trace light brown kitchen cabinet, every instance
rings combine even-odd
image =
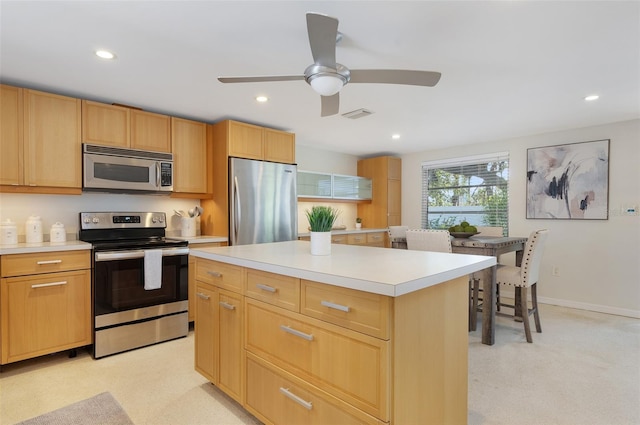
[[[3,158],[2,183],[1,191],[5,192],[81,194],[81,104],[79,99],[27,89],[10,88],[5,86],[3,90],[2,113],[3,125],[0,155],[9,159]],[[4,122],[5,116],[9,124],[6,130]],[[19,127],[22,118],[22,132]],[[8,94],[8,98],[4,99],[4,94]],[[22,103],[22,112],[18,111]]]
[[[0,185],[12,185],[16,186],[24,184],[24,173],[23,169],[24,165],[23,156],[24,152],[23,143],[23,118],[24,114],[23,107],[23,89],[16,87],[4,85],[0,85],[0,118],[1,122],[0,129]]]
[[[228,156],[284,163],[295,163],[295,134],[235,121],[224,121],[222,125],[227,126],[227,132]]]
[[[173,117],[171,117],[171,138],[174,163],[174,173],[173,192],[172,196],[200,198],[212,192],[208,184],[210,180],[209,175],[208,159],[211,153],[207,141],[207,125],[204,123]]]
[[[357,232],[352,233],[333,234],[331,238],[331,243],[336,244],[343,244],[356,245],[380,247],[385,247],[386,239],[386,232]],[[298,237],[299,240],[304,240],[309,241],[311,237],[307,236]]]
[[[194,322],[196,317],[195,313],[196,293],[196,274],[195,257],[189,255],[189,260],[188,265],[189,269],[188,278],[188,322]],[[208,243],[204,243],[189,245],[193,248],[202,248],[223,246],[223,243],[219,242],[210,242]]]
[[[372,180],[372,199],[370,203],[362,204],[358,204],[357,209],[358,216],[362,218],[367,227],[380,228],[384,228],[401,224],[401,159],[396,157],[385,156],[359,160],[358,163],[358,176],[369,178]]]
[[[243,344],[244,320],[244,297],[242,293],[245,273],[242,268],[206,260],[196,259],[195,324],[195,369],[235,400],[242,404],[244,393],[244,363],[245,359]]]
[[[0,324],[2,339],[1,364],[9,363],[91,344],[91,262],[89,250],[25,254],[13,254],[0,257],[0,267],[2,275],[0,282],[0,303],[1,307]]]
[[[196,258],[201,292],[198,309],[200,315],[201,303],[213,303],[203,315],[213,312],[205,326],[206,335],[198,334],[199,321],[196,325],[197,357],[208,363],[209,373],[196,368],[215,383],[222,368],[220,350],[230,349],[229,354],[242,361],[239,371],[235,363],[227,371],[246,383],[241,401],[242,406],[264,423],[272,425],[297,424],[450,424],[467,423],[467,318],[459,313],[466,311],[468,280],[462,277],[401,296],[391,297],[214,261]],[[242,294],[205,284],[204,279],[233,289],[244,278],[244,323],[238,328],[238,321],[217,316],[215,303],[221,301],[233,304],[242,298]],[[237,353],[238,339],[244,341],[243,353]],[[227,388],[220,386],[223,391],[238,400]],[[231,299],[222,298],[228,292]]]
[[[171,117],[164,115],[122,106],[106,104],[87,100],[82,100],[82,139],[84,143],[103,145],[141,150],[171,153]]]

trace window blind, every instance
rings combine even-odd
[[[422,162],[422,205],[421,228],[446,229],[465,220],[474,226],[499,226],[503,228],[503,234],[508,235],[508,200],[509,156],[506,152]]]

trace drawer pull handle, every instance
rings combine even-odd
[[[211,299],[209,298],[211,297],[203,293],[197,293],[197,296],[202,299],[207,300]]]
[[[372,239],[381,239],[381,236],[372,236]]]
[[[292,328],[286,325],[280,325],[280,329],[281,329],[286,332],[304,339],[309,341],[313,341],[314,336],[311,334],[307,334]]]
[[[219,305],[222,307],[229,310],[235,310],[235,306],[226,302],[220,300]]]
[[[312,410],[312,402],[305,401],[305,400],[296,395],[289,391],[289,389],[287,388],[280,387],[280,393],[299,404],[308,410]]]
[[[67,281],[61,281],[57,282],[54,282],[42,284],[37,284],[31,285],[31,288],[39,288],[46,287],[57,286],[66,285],[67,283]]]
[[[261,284],[256,284],[256,287],[265,291],[273,293],[277,292],[277,288],[272,287],[267,285]]]
[[[214,277],[222,277],[222,273],[215,271],[207,271],[208,274]]]
[[[39,261],[35,264],[40,265],[57,264],[63,263],[61,262],[63,261],[59,259],[57,260],[53,260]]]
[[[350,312],[350,308],[349,306],[345,306],[328,301],[321,301],[321,305],[330,308],[338,310],[345,312]]]

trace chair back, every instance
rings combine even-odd
[[[406,231],[410,228],[407,226],[389,226],[388,228],[388,232],[390,240],[395,240],[399,239],[404,240],[406,236]]]
[[[497,227],[489,226],[476,226],[477,230],[480,234],[482,236],[491,236],[502,237],[503,235],[503,228],[498,226]]]
[[[407,249],[412,250],[432,251],[441,252],[452,252],[451,239],[450,234],[448,230],[418,229],[410,229],[406,231]]]
[[[524,254],[521,266],[521,274],[522,284],[527,287],[538,282],[539,276],[539,271],[544,249],[549,231],[550,230],[544,229],[542,230],[533,231],[530,235],[525,246]]]

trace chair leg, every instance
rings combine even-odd
[[[534,318],[537,332],[540,333],[542,332],[541,328],[537,299],[537,283],[536,283],[531,286],[531,296]]]
[[[471,278],[470,281],[470,310],[469,312],[470,316],[469,325],[471,331],[475,331],[477,327],[477,313],[478,307],[479,285],[479,280]]]
[[[501,304],[500,303],[500,286],[498,283],[496,286],[496,311],[499,312]]]
[[[528,343],[533,343],[532,339],[529,321],[528,307],[527,298],[527,287],[517,287],[515,291],[520,292],[520,296],[522,317],[523,324],[524,324],[526,339]]]

